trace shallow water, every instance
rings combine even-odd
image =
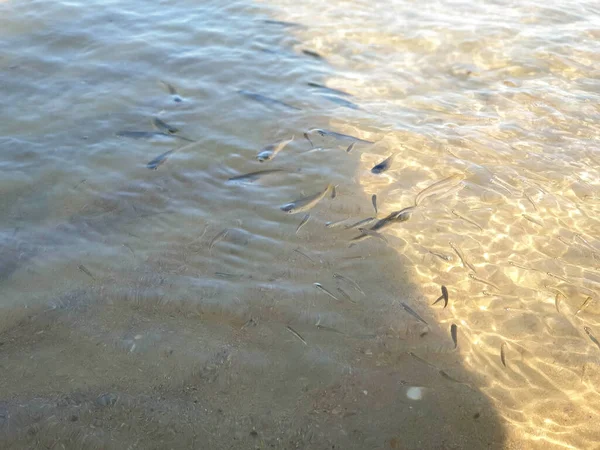
[[[3,448],[415,448],[593,448],[598,440],[600,335],[599,107],[600,9],[596,2],[440,2],[382,1],[291,2],[286,0],[219,2],[45,2],[9,0],[0,3],[1,164],[0,267],[0,429]],[[455,174],[451,181],[423,194],[407,221],[397,222],[364,240],[349,241],[361,232],[344,226],[413,206],[420,191]],[[325,197],[310,212],[310,220],[296,232],[306,213],[286,214],[280,206],[323,190],[330,183],[337,186],[335,198]],[[261,163],[255,157],[264,147],[295,136],[272,160]],[[175,135],[130,135],[130,131],[155,132],[154,116],[179,129]],[[238,174],[283,168],[252,183],[227,181]],[[317,132],[318,128],[364,139],[347,152],[351,140]],[[153,171],[145,164],[171,149],[178,149]],[[375,175],[370,169],[394,153],[390,169]],[[437,302],[444,284],[449,292],[448,308]],[[449,328],[458,325],[456,349]],[[377,194],[377,215],[370,199]]]

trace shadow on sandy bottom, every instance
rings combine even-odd
[[[416,293],[416,288],[399,279],[380,278],[371,288],[366,282],[360,283],[369,294],[343,314],[361,318],[365,327],[376,331],[372,334],[361,334],[346,330],[319,328],[310,323],[294,322],[294,328],[306,341],[306,345],[285,328],[294,314],[266,301],[260,290],[248,289],[243,308],[201,298],[202,294],[191,293],[185,298],[168,300],[159,292],[169,274],[149,276],[147,271],[122,275],[130,280],[73,291],[53,300],[54,308],[14,309],[4,316],[1,331],[0,425],[2,448],[143,449],[181,448],[212,449],[389,449],[469,449],[504,448],[504,426],[487,398],[478,389],[477,377],[464,369],[448,333],[434,325],[426,327],[400,312],[397,306],[377,302],[378,292],[403,292],[397,296],[420,311],[426,300]],[[368,263],[373,273],[403,274],[397,252],[390,249]],[[423,316],[431,325],[435,321],[427,312]]]

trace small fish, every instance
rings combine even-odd
[[[524,197],[531,203],[533,207],[536,212],[538,211],[538,209],[535,203],[531,197],[525,192],[523,192]]]
[[[559,304],[560,300],[559,295],[560,297],[560,293],[556,293],[555,300],[555,307],[558,313],[560,313]]]
[[[594,253],[600,252],[600,250],[598,250],[589,243],[582,235],[577,233],[575,236],[576,237],[583,243],[587,246],[587,248],[591,250]]]
[[[348,147],[346,150],[347,153],[350,153],[353,149],[356,143],[354,142],[352,142]]]
[[[303,53],[308,56],[310,56],[316,59],[322,59],[322,56],[318,53],[314,51],[305,49],[303,49],[302,52]]]
[[[324,191],[315,194],[304,198],[299,199],[284,205],[280,207],[281,210],[289,214],[295,214],[301,212],[307,211],[312,208],[322,200],[333,188],[333,184],[328,184]]]
[[[327,86],[312,82],[308,82],[307,85],[311,87],[327,91],[330,93],[340,95],[352,97],[352,95],[346,92],[336,89],[328,87]]]
[[[299,333],[289,326],[287,326],[286,329],[296,337],[303,342],[304,345],[307,345],[307,343],[305,340]]]
[[[393,154],[387,158],[383,161],[374,166],[371,170],[371,173],[376,174],[380,174],[388,170],[391,166],[395,157],[395,154]]]
[[[138,131],[123,130],[115,132],[115,134],[120,137],[132,138],[133,139],[145,139],[154,137],[159,136],[165,136],[169,137],[170,135],[163,132],[153,131]]]
[[[309,136],[308,133],[304,132],[303,135],[306,140],[310,143],[312,149],[313,147],[314,149],[314,145]]]
[[[333,332],[344,335],[345,333],[334,328],[318,324],[317,323],[316,327],[321,330]]]
[[[332,222],[326,222],[325,226],[327,227],[325,228],[333,228],[338,226],[347,221],[347,219],[343,219],[338,221]]]
[[[359,110],[360,108],[359,106],[352,102],[343,98],[336,96],[324,94],[322,97],[328,100],[341,106],[346,107],[350,109]]]
[[[372,204],[374,208],[376,215],[378,214],[377,201],[377,195],[375,194],[373,194],[371,198],[372,202]]]
[[[409,352],[409,356],[410,355],[415,359],[420,362],[428,366],[437,370],[439,370],[436,366],[421,358],[414,353],[413,352]]]
[[[500,351],[500,355],[501,361],[504,367],[507,367],[505,354],[506,342],[504,342],[501,344]]]
[[[264,104],[269,104],[278,106],[282,106],[289,109],[298,110],[302,110],[297,107],[276,99],[257,93],[252,92],[245,90],[239,90],[237,92],[246,97]]]
[[[232,279],[237,278],[241,278],[242,276],[243,275],[235,274],[220,272],[215,272],[215,276],[219,276],[217,277]]]
[[[306,224],[309,220],[311,216],[310,217],[310,213],[307,213],[303,218],[302,220],[298,226],[296,230],[296,233],[297,235],[302,226]]]
[[[537,271],[541,271],[540,270],[530,267],[518,264],[512,261],[509,261],[508,264],[512,266],[527,270]]]
[[[337,188],[336,190],[337,186],[335,185],[334,185],[331,192],[331,199],[335,199],[337,195]]]
[[[403,301],[401,304],[404,310],[407,312],[419,321],[426,325],[428,325],[428,323],[411,308],[405,303]]]
[[[467,261],[462,252],[451,240],[449,244],[454,251],[455,251],[462,263],[465,268],[469,268],[471,270],[476,273],[476,269]]]
[[[558,279],[565,282],[569,283],[569,280],[566,279],[560,276],[554,274],[550,272],[546,272],[547,275],[554,278]]]
[[[308,260],[314,264],[315,264],[315,261],[310,257],[304,253],[298,248],[297,247],[294,251],[308,259]]]
[[[75,189],[81,185],[81,184],[86,183],[87,179],[84,179],[80,180],[77,184],[73,186],[73,189]]]
[[[378,238],[387,244],[388,242],[387,238],[380,233],[379,232],[364,228],[358,228],[358,229],[362,234],[367,235]]]
[[[446,286],[442,285],[441,287],[442,295],[431,305],[434,305],[439,302],[439,301],[444,300],[444,309],[447,307],[449,299],[449,295]]]
[[[95,278],[92,274],[84,265],[80,264],[78,265],[78,269],[90,277],[95,280]]]
[[[527,214],[522,214],[522,217],[531,222],[541,227],[544,227],[543,223],[537,219]]]
[[[584,326],[584,329],[587,334],[594,344],[595,343],[600,349],[600,343],[597,339],[592,333],[590,328],[586,326]]]
[[[212,252],[212,249],[217,242],[223,239],[227,236],[230,231],[230,229],[226,228],[219,233],[213,238],[209,244],[209,252]]]
[[[445,261],[450,262],[454,259],[453,258],[452,255],[448,255],[432,251],[432,250],[427,249],[428,253],[429,253]]]
[[[430,196],[439,194],[445,190],[455,185],[460,182],[464,179],[464,175],[460,174],[456,174],[439,181],[432,184],[426,188],[419,192],[415,198],[415,206],[419,206],[422,201]]]
[[[160,119],[156,117],[155,116],[152,120],[152,125],[158,130],[169,133],[169,134],[173,134],[178,133],[179,129],[170,125],[169,125]]]
[[[457,337],[457,332],[458,330],[457,325],[453,324],[451,326],[451,336],[454,343],[454,348],[456,349],[458,344]]]
[[[356,228],[369,223],[376,219],[374,218],[376,217],[371,217],[364,219],[357,222],[351,225],[347,225],[345,228],[346,229],[351,229]]]
[[[282,21],[269,19],[265,19],[261,21],[267,24],[278,25],[284,27],[300,27],[301,25],[297,23],[292,22]]]
[[[315,128],[308,131],[311,132],[316,131],[319,135],[324,136],[329,136],[341,140],[348,140],[352,142],[357,143],[374,144],[374,142],[372,141],[365,140],[348,135],[328,130]]]
[[[496,285],[493,283],[479,278],[474,275],[475,274],[469,273],[468,277],[469,276],[472,279],[481,283],[489,286],[499,291],[500,291],[500,288]]]
[[[337,301],[339,301],[339,299],[329,291],[325,288],[319,283],[313,283],[315,287],[323,292],[329,296]]]
[[[592,296],[588,296],[584,302],[582,304],[575,314],[576,315],[577,315],[585,309],[592,300]]]
[[[468,218],[461,215],[453,209],[451,211],[454,215],[472,225],[476,227],[481,231],[483,231],[483,228],[478,224],[472,220]]]
[[[285,140],[280,141],[274,144],[269,145],[262,150],[257,156],[258,162],[264,162],[272,159],[284,148],[295,139],[292,135],[291,139]]]
[[[161,81],[161,82],[167,90],[173,97],[173,100],[178,103],[183,101],[181,97],[178,93],[175,87],[168,83],[164,81]]]
[[[146,167],[151,170],[157,170],[160,166],[166,162],[170,155],[174,153],[176,149],[172,149],[156,157],[147,163]]]
[[[339,279],[344,281],[352,285],[356,290],[364,295],[366,294],[364,292],[357,283],[351,279],[342,275],[338,273],[334,273],[333,276],[335,279]]]
[[[356,304],[356,300],[355,302],[341,287],[337,287],[337,291],[342,295],[342,297],[352,303]]]
[[[252,183],[253,182],[264,176],[275,173],[284,172],[284,170],[280,169],[271,169],[269,170],[265,170],[253,172],[232,177],[227,181],[243,181]]]

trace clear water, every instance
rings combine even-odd
[[[600,8],[595,1],[561,2],[351,0],[330,2],[273,0],[260,2],[116,1],[63,2],[0,0],[0,211],[0,433],[3,448],[237,448],[375,449],[594,448],[599,439],[600,327],[600,184],[598,142],[600,130]],[[360,231],[343,226],[376,215],[370,198],[377,194],[378,219],[414,204],[418,192],[455,174],[454,182],[429,193],[407,219],[350,245]],[[279,206],[321,191],[330,183],[337,186],[335,199],[326,197],[310,210],[310,220],[295,232],[306,213],[286,215]],[[181,130],[174,136],[126,137],[120,131],[153,131],[154,116]],[[350,141],[310,131],[311,146],[302,134],[317,127],[369,140],[347,151]],[[266,145],[296,137],[270,161],[259,163],[255,157]],[[265,169],[284,169],[252,183],[229,182],[230,177]],[[171,149],[179,149],[154,171],[145,164]],[[373,175],[371,167],[395,154],[390,170]],[[240,90],[262,94],[290,106],[244,96]],[[437,302],[443,284],[449,290],[449,306]],[[353,95],[335,94],[307,83],[318,83]],[[172,84],[183,101],[177,101],[161,81]],[[451,324],[457,325],[457,348],[451,337]]]

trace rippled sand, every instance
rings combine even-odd
[[[2,157],[0,255],[0,439],[3,448],[307,448],[367,449],[594,448],[598,440],[600,331],[598,294],[600,283],[598,113],[599,8],[593,1],[551,6],[529,0],[518,5],[505,2],[328,2],[203,2],[44,4],[10,1],[0,5],[0,36],[7,50],[0,61],[0,85],[5,86],[0,127]],[[421,200],[409,219],[350,245],[359,232],[344,225],[411,207],[420,191],[455,174],[452,183]],[[150,159],[185,144],[170,136],[132,140],[115,134],[120,131],[153,131],[151,117],[159,117],[196,142],[171,155],[156,171],[145,168]],[[336,185],[337,196],[319,201],[306,224],[296,231],[305,214],[286,215],[279,206],[323,190],[328,183]],[[271,161],[259,163],[255,156],[266,146],[295,135],[295,139]],[[347,153],[350,141],[310,131],[311,145],[301,134],[317,127],[375,142],[357,144]],[[252,183],[229,182],[229,177],[264,169],[284,169]],[[396,154],[390,170],[373,175],[371,167]],[[238,91],[259,93],[285,103],[259,101]],[[438,301],[442,284],[449,289],[449,307]],[[318,83],[353,95],[335,94],[307,83]],[[160,79],[172,84],[179,97],[172,96]],[[450,325],[457,325],[456,346]]]

